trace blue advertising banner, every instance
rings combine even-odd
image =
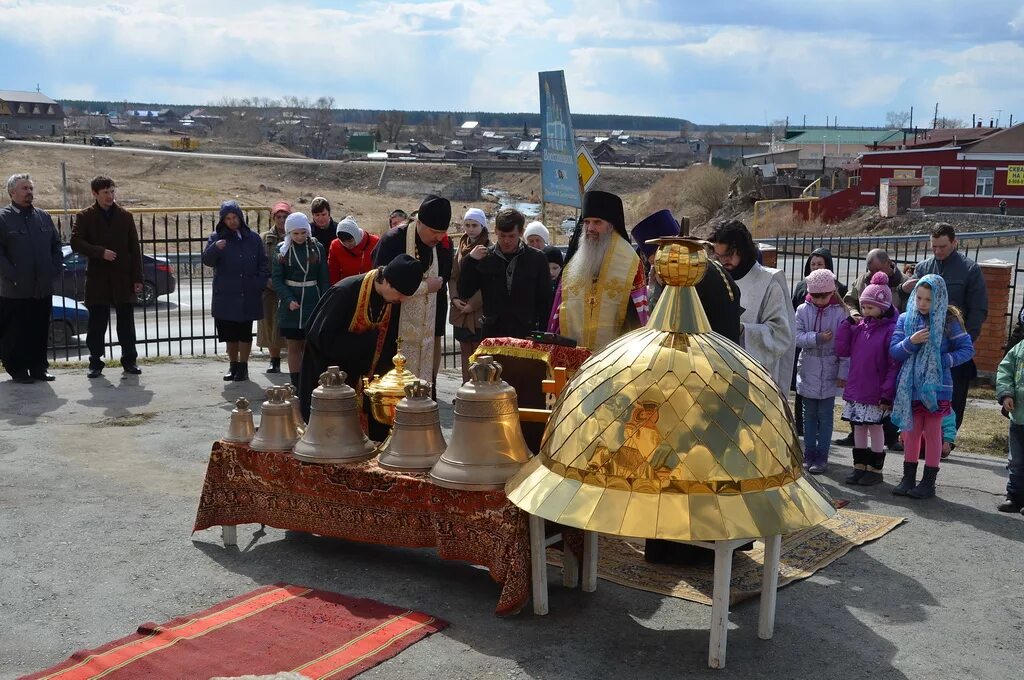
[[[581,209],[581,200],[575,146],[575,138],[571,121],[563,71],[539,72],[541,127],[542,185],[544,201]]]

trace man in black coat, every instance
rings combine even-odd
[[[49,324],[51,318],[53,279],[61,273],[62,255],[59,237],[52,220],[46,212],[33,206],[34,186],[30,176],[24,172],[10,176],[6,184],[12,204],[0,210],[0,360],[14,381],[20,383],[55,380],[49,372],[46,355]]]
[[[471,298],[478,290],[482,291],[483,307],[482,336],[527,338],[531,332],[545,330],[552,304],[552,288],[547,256],[540,251],[526,245],[522,239],[526,218],[516,209],[500,210],[495,218],[496,244],[489,246],[479,245],[472,249],[464,260],[459,282],[459,295],[462,300]]]
[[[413,356],[415,350],[411,345],[406,326],[401,324],[401,309],[396,309],[394,323],[400,327],[399,335],[403,336],[403,353],[407,354],[409,371],[430,382],[435,382],[440,363],[442,337],[445,333],[448,304],[446,286],[452,272],[453,251],[446,237],[451,220],[451,206],[448,200],[434,195],[428,195],[423,201],[417,213],[416,219],[410,223],[392,229],[382,236],[374,252],[374,266],[385,266],[401,254],[411,255],[418,260],[425,275],[433,266],[436,251],[436,275],[425,277],[420,287],[412,297],[423,295],[436,297],[432,369],[431,376],[425,376],[428,365],[417,366]],[[410,248],[412,241],[409,237],[409,229],[414,230],[415,248]],[[413,300],[410,310],[416,305]]]

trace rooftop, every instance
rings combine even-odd
[[[4,90],[0,90],[0,100],[7,101],[30,103],[49,104],[55,105],[59,103],[45,95],[38,92],[30,91]]]
[[[809,129],[791,129],[787,130],[784,142],[788,144],[815,144],[830,143],[853,144],[867,146],[902,143],[903,137],[903,131],[894,129],[821,128],[813,128]]]

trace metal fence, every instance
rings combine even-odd
[[[201,263],[201,255],[209,235],[218,222],[218,208],[134,210],[144,262],[146,294],[135,306],[136,343],[140,357],[215,355],[224,351],[225,347],[217,342],[214,322],[210,314],[212,295],[212,270]],[[69,299],[55,304],[49,339],[49,357],[57,362],[88,359],[88,349],[85,344],[86,325],[82,309],[75,308],[75,300],[81,304],[85,297],[85,260],[65,247],[64,268],[54,287],[54,294]],[[269,228],[269,212],[266,208],[244,209],[248,226],[257,233]],[[443,367],[460,367],[459,347],[449,333],[442,342]],[[52,215],[64,242],[69,241],[74,219],[72,212],[52,211]],[[106,338],[106,357],[118,357],[119,349],[115,334],[116,326],[112,319]]]

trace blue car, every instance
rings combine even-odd
[[[83,304],[71,298],[58,295],[52,295],[52,311],[48,344],[49,348],[65,348],[74,344],[73,337],[87,333],[89,312]]]

